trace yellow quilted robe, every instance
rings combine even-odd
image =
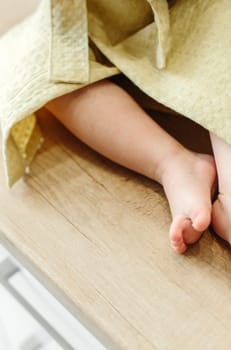
[[[34,112],[52,99],[96,81],[122,72],[147,94],[161,103],[188,117],[227,140],[231,144],[231,81],[230,77],[231,67],[231,8],[230,0],[174,0],[171,8],[166,0],[42,0],[34,14],[0,38],[0,116],[4,165],[9,186],[19,179],[34,156],[42,141],[42,136]]]

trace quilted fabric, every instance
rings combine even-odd
[[[68,1],[52,0],[51,5],[51,32],[50,71],[50,80],[56,82],[76,82],[76,78],[82,82],[87,82],[89,78],[88,51],[87,15],[86,6],[85,1],[80,0]]]
[[[42,137],[34,113],[50,100],[98,80],[122,72],[151,97],[213,131],[231,144],[231,120],[229,116],[231,104],[230,94],[231,89],[229,75],[231,64],[231,27],[230,23],[231,13],[230,0],[176,0],[169,11],[167,0],[72,0],[43,0],[33,15],[4,35],[0,40],[0,118],[2,134],[4,164],[9,187],[19,179],[34,156],[42,141]]]

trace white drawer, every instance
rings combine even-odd
[[[31,350],[37,348],[45,350],[58,350],[62,349],[69,350],[106,350],[104,346],[75,318],[71,314],[24,268],[4,249],[0,245],[0,282],[6,289],[37,321],[40,325],[40,329],[35,334],[31,334],[24,341],[19,350]],[[4,316],[0,312],[1,319]],[[41,330],[41,325],[45,330]],[[55,341],[51,341],[52,336]]]

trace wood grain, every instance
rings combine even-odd
[[[198,244],[191,248],[185,256],[179,256],[173,253],[169,246],[167,233],[170,219],[167,203],[159,185],[118,166],[105,159],[89,149],[76,139],[42,109],[39,113],[41,126],[45,135],[45,143],[32,165],[31,174],[21,181],[11,190],[6,190],[2,173],[0,179],[0,219],[1,239],[52,292],[79,319],[111,349],[137,350],[142,349],[184,349],[187,343],[187,349],[217,349],[222,341],[222,349],[230,349],[231,337],[228,326],[231,316],[230,251],[223,243],[217,240],[207,232]]]
[[[162,190],[159,185],[118,166],[95,153],[78,141],[51,116],[41,109],[38,114],[45,137],[45,143],[31,166],[31,174],[10,190],[6,188],[4,174],[0,171],[0,239],[41,282],[85,325],[110,349],[129,350],[173,350],[177,349],[198,350],[229,350],[231,345],[230,323],[231,319],[231,269],[230,248],[208,232],[183,257],[173,253],[169,246],[168,235],[170,216],[167,203]],[[188,124],[183,124],[173,116],[164,118],[159,113],[159,122],[169,126],[170,131],[184,141],[192,140],[195,148],[201,140],[205,149],[209,150],[209,143],[204,132],[201,128],[194,137]],[[19,2],[12,1],[6,2],[0,1],[0,8],[4,9],[5,21],[0,30],[6,30],[16,19],[11,19],[5,15],[11,8],[7,4],[18,6]]]

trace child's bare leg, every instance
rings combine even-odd
[[[217,200],[214,202],[212,212],[212,225],[216,233],[231,244],[231,166],[230,168],[231,160],[231,146],[214,134],[210,132],[210,135],[216,162],[218,177],[218,188],[219,192]]]
[[[199,239],[202,233],[210,224],[211,216],[211,192],[216,177],[213,158],[206,155],[196,154],[186,149],[153,121],[124,90],[108,81],[102,81],[58,98],[48,103],[45,107],[52,113],[70,130],[81,140],[105,156],[114,161],[161,183],[163,186],[169,202],[173,218],[170,230],[170,238],[172,246],[177,252],[182,253],[186,250],[188,244],[193,243]]]

